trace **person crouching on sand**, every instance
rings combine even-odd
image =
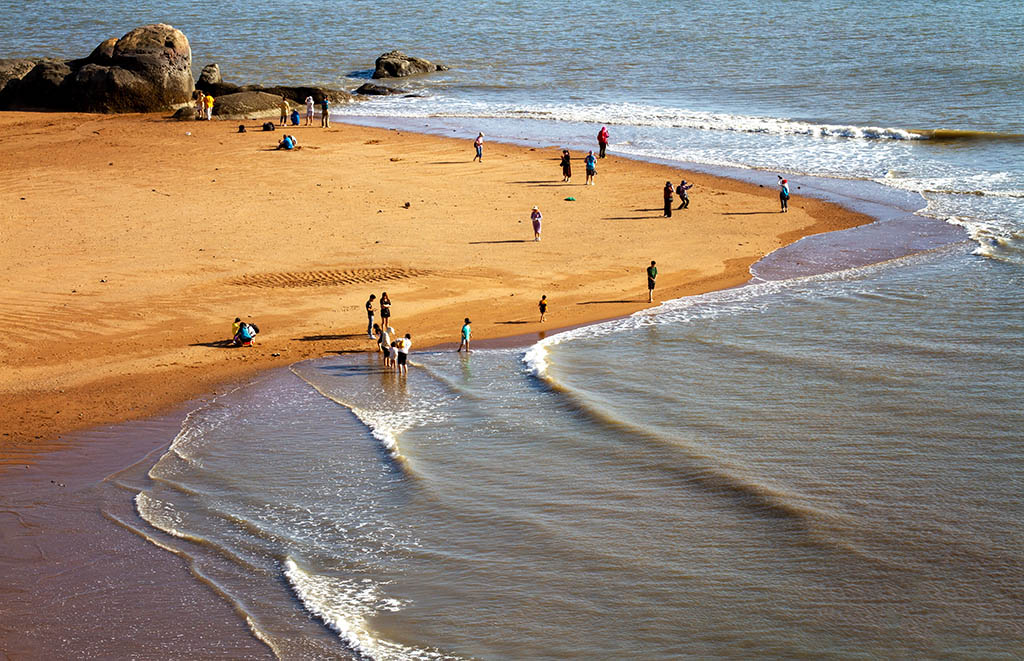
[[[259,333],[259,329],[255,324],[251,324],[247,322],[241,322],[236,318],[235,326],[237,326],[237,330],[233,338],[232,342],[234,346],[253,346],[255,336]]]
[[[531,213],[531,220],[534,233],[534,241],[541,241],[541,231],[542,215],[537,206],[534,206]]]

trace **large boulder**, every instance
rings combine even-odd
[[[221,96],[214,99],[213,115],[226,119],[254,119],[268,117],[279,117],[282,96],[255,91],[247,91]]]
[[[399,51],[393,51],[382,54],[375,62],[375,69],[372,75],[373,79],[401,77],[437,71],[445,71],[449,69],[446,65],[432,63],[425,59],[409,56]]]
[[[311,86],[271,86],[247,85],[240,89],[247,91],[258,91],[281,96],[298,104],[304,104],[306,97],[311,96],[318,105],[325,96],[334,105],[353,102],[353,95],[344,91],[330,88]]]
[[[219,65],[215,63],[212,63],[205,66],[202,70],[199,78],[196,82],[196,86],[202,88],[209,85],[216,85],[222,83],[223,81]]]
[[[88,112],[150,112],[164,110],[189,102],[194,88],[191,72],[191,51],[186,35],[169,25],[155,24],[136,28],[119,39],[109,39],[101,43],[87,58],[63,62],[41,61],[17,82],[10,80],[0,93],[0,107],[67,109]]]
[[[40,62],[43,58],[0,58],[0,90],[1,92],[10,80],[20,80]]]

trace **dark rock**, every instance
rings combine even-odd
[[[280,110],[281,96],[263,92],[249,91],[215,97],[213,114],[219,117],[237,119],[242,118],[253,119],[273,116],[278,117]]]
[[[65,109],[89,112],[151,112],[168,109],[189,102],[194,85],[191,74],[191,50],[185,35],[169,25],[155,24],[136,28],[119,39],[109,39],[101,43],[87,58],[63,62],[50,60],[39,62],[13,86],[10,80],[0,93],[0,107]]]
[[[437,71],[445,71],[449,68],[444,65],[432,63],[427,60],[406,55],[398,50],[382,54],[375,62],[375,68],[372,78],[377,79],[384,78],[401,77]]]
[[[247,91],[259,91],[281,96],[300,105],[304,105],[307,96],[312,96],[315,103],[319,104],[325,95],[332,104],[349,103],[353,101],[353,95],[347,92],[331,88],[312,86],[271,86],[249,85],[240,89]]]
[[[209,85],[215,85],[223,82],[222,76],[219,67],[215,62],[207,65],[203,68],[199,78],[196,83],[196,87],[204,88]]]
[[[181,108],[180,108],[172,115],[172,119],[180,121],[194,121],[196,118],[196,112],[193,106],[186,106]]]
[[[10,80],[20,80],[39,63],[47,58],[6,58],[0,60],[0,90],[1,92]]]
[[[367,82],[362,85],[354,91],[354,94],[367,95],[390,95],[403,94],[407,93],[407,90],[398,89]]]

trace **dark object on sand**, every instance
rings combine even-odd
[[[274,131],[276,128],[274,123],[272,122],[265,122],[262,126],[262,130],[265,131]]]
[[[240,124],[238,128],[238,133],[244,133],[246,132],[246,128],[244,124]]]

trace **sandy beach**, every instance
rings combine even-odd
[[[583,186],[583,153],[573,153],[574,179],[562,184],[557,145],[542,150],[487,142],[482,163],[473,162],[472,135],[447,138],[345,125],[291,128],[302,149],[290,153],[273,149],[284,132],[262,133],[256,120],[240,135],[237,122],[173,122],[156,115],[114,116],[13,112],[0,115],[0,130],[20,138],[0,144],[0,163],[10,175],[0,186],[5,218],[0,244],[3,398],[1,448],[42,449],[72,430],[150,416],[266,369],[311,357],[371,349],[363,306],[369,294],[387,291],[393,302],[392,327],[412,334],[416,349],[456,341],[463,317],[473,318],[474,339],[526,336],[630,313],[648,306],[644,270],[651,258],[659,262],[657,301],[733,286],[748,280],[749,265],[765,254],[802,236],[869,223],[869,218],[795,194],[787,214],[778,213],[778,191],[612,156],[599,162],[595,186]],[[684,178],[694,183],[691,208],[662,219],[662,185]],[[253,348],[223,348],[235,316],[257,323],[262,332]],[[533,242],[529,216],[534,204],[544,213],[542,242]],[[536,303],[543,293],[551,301],[546,323],[539,324]]]

